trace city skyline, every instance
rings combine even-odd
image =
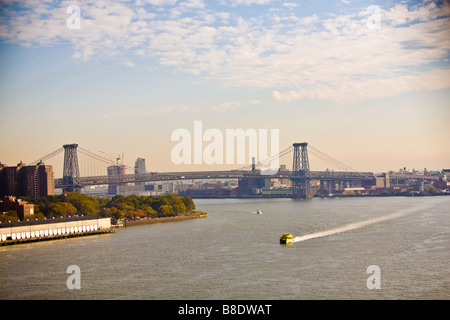
[[[0,29],[0,162],[12,166],[22,161],[28,164],[68,143],[76,143],[86,149],[114,155],[125,153],[125,164],[133,167],[137,158],[144,158],[149,164],[146,171],[214,170],[225,166],[210,165],[176,165],[170,157],[177,143],[171,140],[172,133],[179,128],[194,133],[194,122],[202,121],[204,130],[213,129],[223,133],[228,129],[278,129],[280,151],[296,142],[306,142],[359,171],[383,172],[401,168],[439,170],[449,167],[450,153],[448,146],[450,112],[448,105],[450,94],[450,4],[444,1],[333,1],[222,0],[217,2],[197,0],[155,0],[118,2],[106,1],[33,1],[1,2]],[[72,4],[80,9],[78,26],[74,10],[67,10]],[[237,164],[224,167],[228,170],[243,167]]]

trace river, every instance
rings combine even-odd
[[[121,228],[112,234],[0,247],[0,299],[166,299],[170,300],[237,299],[261,300],[334,299],[450,299],[450,196],[437,197],[316,198],[309,200],[273,199],[225,199],[195,200],[197,209],[208,212],[207,218]],[[67,273],[68,266],[78,266],[81,289],[68,290],[67,281],[71,274]],[[290,245],[279,245],[279,236],[285,232],[292,233],[298,241]],[[368,278],[378,284],[377,289],[369,284]],[[374,265],[379,272],[371,272]],[[256,214],[257,209],[262,211],[261,215]]]

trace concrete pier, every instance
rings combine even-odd
[[[7,245],[25,243],[37,241],[41,241],[61,239],[75,237],[108,233],[115,232],[111,225],[111,219],[107,218],[87,216],[74,216],[76,217],[26,221],[6,223],[0,223],[0,245]]]

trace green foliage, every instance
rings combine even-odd
[[[14,222],[19,221],[19,218],[16,211],[10,211],[6,214],[0,214],[0,221],[1,223]]]
[[[110,217],[114,220],[129,218],[133,220],[137,219],[176,216],[194,212],[196,206],[190,197],[180,197],[172,195],[153,197],[131,195],[126,197],[119,195],[115,196],[111,199],[96,198],[78,193],[67,193],[67,198],[63,195],[57,195],[44,197],[37,199],[27,199],[28,202],[35,204],[35,218],[40,216],[50,218],[52,217],[69,216],[70,213],[80,215],[88,215]]]
[[[47,213],[46,214],[44,213],[47,218],[51,218],[53,217],[57,218],[61,217],[65,217],[76,214],[77,210],[72,204],[64,202],[59,202],[61,203],[50,203],[46,209],[47,209]]]
[[[158,212],[158,216],[163,217],[174,216],[174,210],[172,206],[168,205],[163,205],[159,207]]]
[[[434,186],[430,186],[426,188],[425,188],[423,192],[420,194],[426,196],[430,195],[434,195],[441,194],[442,192]]]
[[[83,195],[79,198],[77,193],[68,193],[68,198],[73,195],[74,200],[73,203],[68,200],[66,200],[64,195],[52,195],[36,199],[25,199],[27,202],[35,204],[35,218],[38,218],[42,215],[37,215],[41,213],[44,217],[49,218],[55,217],[55,218],[71,216],[69,215],[74,214],[84,214],[83,212],[88,211],[84,202],[89,203],[94,199],[87,199],[91,197]],[[84,199],[79,201],[75,199]],[[83,210],[79,212],[80,208]]]
[[[192,211],[196,209],[194,202],[191,197],[185,196],[182,199],[183,202],[185,206],[187,211]]]
[[[125,217],[124,213],[115,207],[110,207],[112,208],[103,208],[101,212],[101,216],[106,217],[110,217],[114,220],[124,219]]]
[[[68,196],[68,201],[75,207],[78,213],[78,214],[87,215],[94,215],[94,216],[98,215],[99,211],[100,211],[99,204],[97,200],[89,196],[79,193],[68,193],[67,198]]]

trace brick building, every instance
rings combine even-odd
[[[9,196],[37,198],[54,194],[54,175],[52,166],[46,165],[41,161],[37,165],[27,166],[21,162],[16,167],[9,167],[0,163],[0,197]]]
[[[34,213],[34,204],[28,204],[27,202],[20,199],[16,199],[15,197],[9,196],[7,197],[3,197],[0,201],[0,213],[7,213],[11,211],[16,211],[18,216],[21,221],[31,218]]]

